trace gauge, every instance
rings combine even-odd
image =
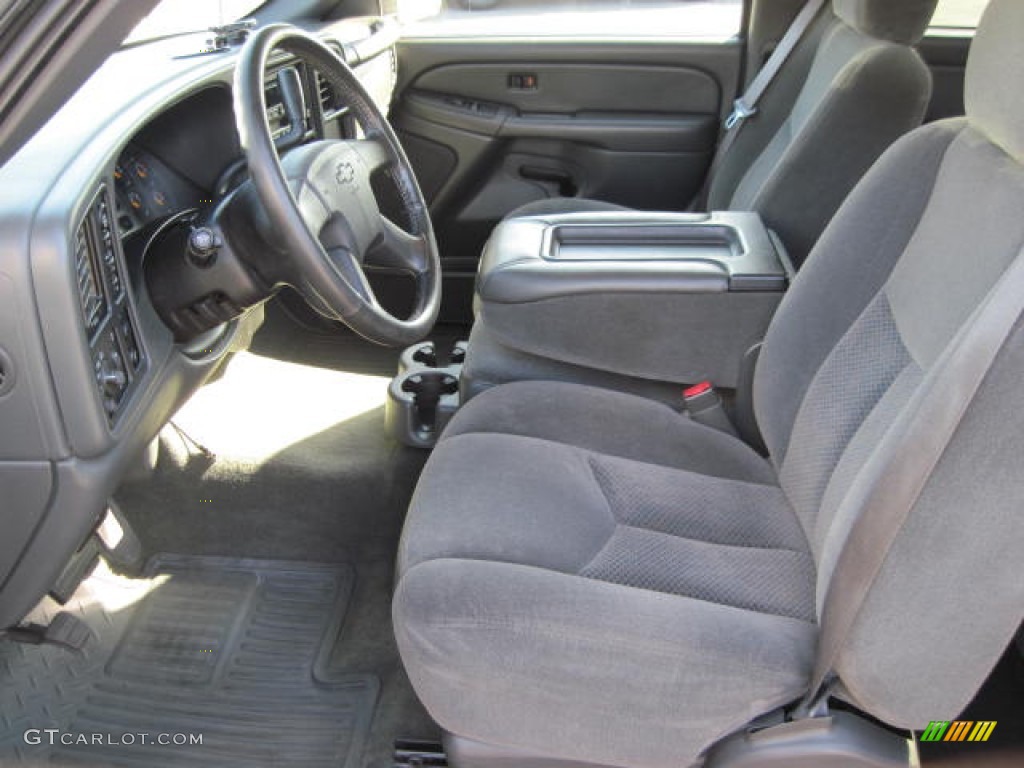
[[[144,206],[143,201],[140,195],[137,192],[133,191],[129,193],[128,198],[129,203],[133,209],[138,210],[142,210]]]
[[[163,192],[157,190],[152,193],[152,200],[158,208],[162,208],[166,207],[168,203],[167,199]]]
[[[124,178],[124,170],[120,164],[116,164],[114,168],[114,177],[117,182],[121,182]]]
[[[134,174],[140,179],[146,179],[150,174],[150,168],[143,160],[137,160],[133,166]]]

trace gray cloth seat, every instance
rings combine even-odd
[[[937,0],[834,0],[831,9],[824,11],[789,58],[761,100],[756,117],[749,120],[709,183],[707,210],[754,210],[783,240],[795,264],[801,264],[836,210],[857,182],[889,144],[921,123],[933,89],[930,72],[912,46],[924,35]],[[526,204],[511,212],[508,217],[586,211],[623,210],[614,203],[577,198],[551,198]]]
[[[491,390],[472,400],[450,425],[421,479],[399,553],[400,584],[394,604],[401,648],[416,655],[408,671],[436,720],[456,734],[493,744],[522,744],[523,733],[542,754],[558,755],[565,740],[581,745],[577,757],[613,765],[658,764],[674,750],[696,750],[724,727],[730,730],[798,695],[806,684],[814,651],[814,563],[801,528],[767,461],[739,442],[680,417],[665,406],[631,396],[576,385],[523,382]],[[695,708],[689,691],[716,686],[723,694]],[[633,735],[638,722],[655,724],[639,755]],[[570,696],[586,665],[590,696]],[[538,705],[561,715],[537,723]],[[506,661],[496,669],[496,650]],[[593,423],[596,412],[609,417]]]
[[[403,533],[393,614],[399,650],[417,694],[442,727],[461,737],[557,760],[636,768],[666,768],[695,763],[704,750],[756,716],[800,698],[808,684],[825,608],[836,564],[869,493],[874,460],[898,439],[949,348],[1024,245],[1024,96],[1016,86],[1024,76],[1018,41],[1024,26],[1024,3],[993,0],[978,31],[967,74],[967,117],[926,126],[897,142],[859,184],[825,232],[774,317],[755,373],[755,413],[770,455],[764,460],[738,440],[688,422],[667,407],[633,396],[564,383],[531,382],[500,386],[475,398],[453,419],[423,471]],[[1024,322],[1018,321],[910,509],[838,655],[836,696],[894,727],[921,729],[931,720],[956,718],[1014,637],[1024,615],[1024,583],[1018,563],[1024,539],[1024,475],[1020,470],[1020,441],[1024,431]]]

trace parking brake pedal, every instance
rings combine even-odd
[[[60,611],[48,625],[28,623],[9,628],[3,632],[5,637],[15,642],[36,645],[50,644],[60,646],[80,654],[85,648],[94,633],[85,621],[65,611]]]
[[[447,757],[443,745],[438,742],[434,742],[418,740],[397,740],[395,744],[394,757],[394,768],[445,768],[448,764]]]

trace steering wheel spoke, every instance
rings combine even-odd
[[[379,307],[376,297],[357,258],[349,248],[337,247],[328,249],[327,253],[331,263],[344,280],[360,297],[365,303],[374,307]]]
[[[383,138],[373,137],[346,142],[360,157],[367,171],[371,174],[383,168],[391,166],[394,160]]]
[[[365,264],[371,267],[420,275],[427,271],[430,261],[430,247],[425,237],[412,235],[408,233],[388,218],[381,215],[381,234],[366,255]]]
[[[316,233],[321,232],[333,215],[331,209],[324,200],[308,182],[305,178],[289,178],[289,187],[298,206],[298,210],[303,220],[310,231]]]

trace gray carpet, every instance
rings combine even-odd
[[[80,656],[53,646],[30,647],[0,644],[5,679],[0,687],[3,711],[19,713],[3,723],[0,758],[4,763],[145,766],[326,766],[350,768],[360,765],[380,685],[375,675],[348,672],[331,661],[356,581],[351,566],[166,555],[152,559],[142,579],[129,579],[101,572],[80,588],[72,609],[87,619],[96,634]],[[25,744],[24,732],[28,729],[55,728],[74,737],[65,744]],[[100,743],[94,743],[91,734],[104,734]],[[161,734],[172,743],[160,744]]]
[[[238,458],[218,451],[216,458],[203,455],[172,429],[163,431],[157,470],[147,481],[126,484],[116,496],[149,554],[166,551],[195,554],[327,562],[392,560],[408,502],[426,454],[399,445],[385,436],[382,405],[286,447],[263,461]]]

